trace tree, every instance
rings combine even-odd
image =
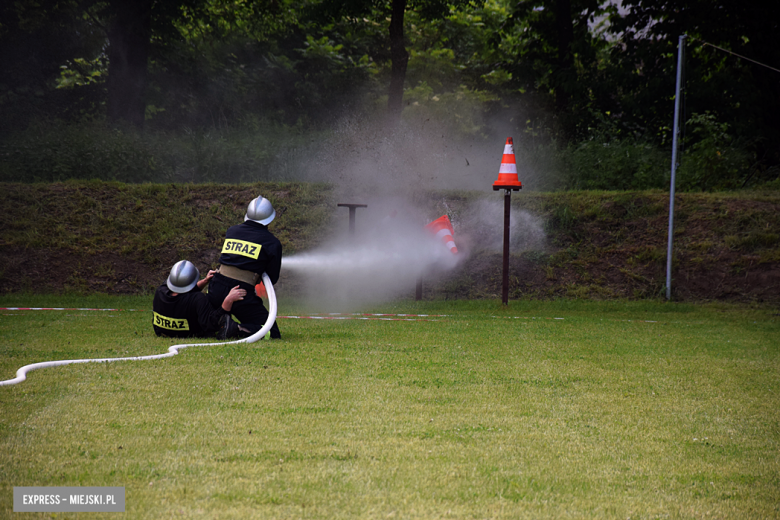
[[[737,0],[622,0],[624,12],[611,15],[609,30],[619,41],[611,50],[608,67],[609,75],[620,80],[617,84],[615,99],[625,125],[652,136],[661,141],[666,134],[664,127],[669,127],[671,100],[674,89],[677,42],[680,35],[687,34],[685,118],[695,113],[703,114],[709,111],[717,115],[719,121],[727,122],[738,135],[754,140],[759,159],[772,164],[780,164],[780,149],[774,144],[780,141],[780,73],[716,49],[713,45],[780,69],[780,48],[775,41],[780,28],[780,2],[762,4]]]
[[[416,33],[425,25],[445,19],[455,5],[465,5],[467,0],[306,0],[302,1],[220,0],[21,0],[3,8],[26,19],[39,19],[47,32],[54,23],[78,35],[87,33],[80,26],[89,27],[90,40],[76,40],[66,53],[52,53],[43,90],[49,95],[56,91],[77,96],[91,90],[93,104],[111,123],[141,128],[150,115],[170,129],[182,124],[199,126],[253,113],[294,125],[324,111],[321,107],[343,105],[358,86],[369,81],[378,86],[381,77],[391,119],[399,116],[404,107],[403,97],[410,54],[408,48],[408,13],[412,13]],[[29,22],[8,37],[12,45],[29,27]]]
[[[97,0],[81,0],[86,15],[102,21],[108,43],[108,61],[106,115],[109,122],[116,124],[126,124],[138,128],[143,128],[146,116],[149,58],[155,46],[180,37],[176,24],[187,10],[202,13],[207,12],[213,4],[220,4],[220,0],[111,0],[107,3]]]
[[[409,57],[404,29],[405,25],[405,15],[408,10],[416,11],[421,20],[429,21],[440,19],[447,15],[451,8],[468,4],[470,0],[351,0],[344,1],[336,0],[325,0],[315,7],[316,17],[330,21],[339,19],[369,17],[373,20],[383,22],[389,18],[387,46],[389,46],[390,74],[388,89],[388,112],[391,121],[397,119],[403,109],[403,93]],[[382,53],[376,53],[376,57],[382,57]]]
[[[591,94],[587,80],[596,73],[598,62],[598,51],[605,44],[591,29],[591,22],[605,11],[599,0],[523,0],[515,4],[496,44],[507,47],[510,55],[503,66],[512,73],[514,86],[522,91],[531,93],[555,115],[560,136],[567,140],[581,137],[591,102]]]
[[[391,75],[388,93],[388,111],[391,118],[397,118],[403,110],[403,90],[409,57],[409,53],[406,49],[404,39],[404,16],[408,0],[391,0],[391,16],[389,30],[391,65]]]
[[[0,65],[6,70],[18,71],[27,68],[22,65],[37,62],[44,64],[37,73],[24,75],[28,84],[34,84],[49,96],[54,90],[61,67],[78,67],[79,60],[92,62],[102,55],[107,63],[105,94],[106,116],[110,122],[142,127],[145,117],[148,63],[153,36],[161,40],[173,38],[174,23],[184,7],[192,7],[205,0],[39,0],[21,0],[13,3],[4,3],[0,12],[7,21],[0,36],[6,49],[16,49]],[[11,88],[12,93],[20,90]]]
[[[150,41],[152,34],[152,0],[114,0],[110,4],[113,12],[109,22],[107,34],[109,44],[108,48],[107,107],[107,119],[114,123],[126,123],[141,129],[145,121],[147,74]]]
[[[4,134],[26,127],[29,121],[46,114],[64,117],[86,110],[99,98],[98,88],[90,85],[75,96],[73,92],[54,88],[62,66],[81,54],[84,48],[99,48],[105,37],[92,20],[83,18],[77,2],[47,2],[43,0],[36,2],[20,2],[0,2],[0,79],[0,133]]]

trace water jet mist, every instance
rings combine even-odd
[[[462,254],[454,255],[445,243],[419,223],[408,217],[413,211],[396,212],[396,217],[385,217],[365,227],[362,232],[345,234],[329,239],[326,245],[315,250],[284,257],[282,263],[283,270],[301,278],[310,303],[317,305],[326,305],[329,310],[351,310],[367,303],[374,303],[412,294],[417,280],[424,275],[428,277],[451,270],[463,258]]]

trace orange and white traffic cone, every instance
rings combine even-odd
[[[493,190],[506,189],[515,191],[521,189],[523,184],[519,181],[513,145],[513,138],[508,137],[504,149],[503,156],[497,180],[493,183]]]
[[[447,215],[446,214],[426,225],[425,228],[437,237],[440,238],[445,247],[454,255],[458,255],[458,250],[455,244],[453,236],[454,232],[453,227]],[[423,281],[422,275],[417,279],[415,299],[418,301],[422,299],[422,289]]]
[[[434,233],[436,237],[440,238],[444,244],[453,254],[457,254],[458,252],[453,236],[454,231],[451,223],[447,215],[444,215],[425,226],[425,228]]]

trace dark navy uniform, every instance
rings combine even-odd
[[[280,273],[282,257],[282,247],[280,241],[265,226],[250,219],[241,224],[230,227],[227,232],[219,261],[221,265],[230,266],[259,275],[265,271],[273,284],[277,284]],[[231,312],[252,335],[261,329],[268,317],[268,311],[265,307],[261,298],[257,296],[254,285],[247,282],[225,276],[217,272],[211,280],[209,286],[209,299],[212,305],[220,305],[231,289],[237,285],[246,290],[245,298],[234,302]],[[271,329],[271,338],[281,338],[278,326],[275,322]],[[261,282],[258,275],[257,283]]]
[[[226,313],[221,307],[221,301],[216,308],[212,307],[207,296],[196,286],[190,291],[173,296],[171,291],[165,283],[157,288],[153,301],[153,329],[158,336],[179,337],[214,337],[219,329],[219,319]]]

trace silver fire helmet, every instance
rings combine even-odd
[[[261,196],[258,196],[249,203],[244,221],[251,220],[257,222],[263,225],[267,225],[274,220],[276,213],[269,200]]]
[[[179,293],[186,293],[195,287],[199,279],[199,271],[190,261],[183,260],[176,263],[173,267],[167,280],[167,286],[172,292]]]

